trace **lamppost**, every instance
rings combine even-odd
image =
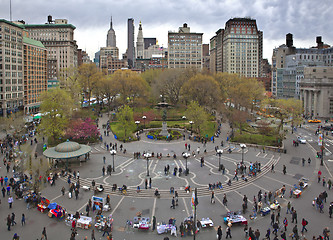
[[[186,116],[182,116],[182,119],[185,120],[186,120]]]
[[[242,150],[242,162],[241,162],[243,165],[244,161],[244,150],[246,147],[246,145],[244,144],[240,144],[240,146]]]
[[[189,121],[189,122],[191,126],[191,136],[192,134],[192,126],[194,122],[193,121]]]
[[[145,121],[147,117],[145,116],[146,115],[142,116],[142,118],[144,122],[144,128],[145,126]]]
[[[221,149],[217,149],[216,151],[219,157],[218,170],[219,172],[221,169],[221,163],[220,162],[221,156],[223,152],[223,150]]]
[[[187,177],[188,171],[187,164],[187,160],[190,156],[190,153],[185,152],[184,154],[183,152],[183,157],[185,158],[186,162],[185,174]]]
[[[145,153],[144,156],[146,158],[147,162],[147,176],[149,176],[149,157],[153,156],[149,153]]]
[[[193,234],[193,239],[195,240],[196,238],[196,230],[197,226],[196,222],[197,212],[197,206],[199,202],[198,203],[197,192],[197,188],[195,188],[194,195],[194,217],[193,226],[194,224],[193,229],[194,229]]]
[[[112,156],[113,160],[113,164],[112,171],[115,172],[115,166],[114,161],[114,157],[116,154],[116,150],[111,150],[110,153]]]
[[[323,166],[323,161],[324,147],[325,149],[324,144],[324,133],[320,133],[319,136],[319,140],[318,144],[322,146],[320,147],[321,151],[321,161],[320,165]]]
[[[137,129],[138,131],[138,126],[140,123],[140,121],[135,121],[135,124],[137,125]]]

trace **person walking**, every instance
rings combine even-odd
[[[271,217],[271,224],[273,227],[275,220],[275,214],[276,213],[272,212]]]
[[[105,176],[105,166],[103,166],[102,171],[102,176]]]
[[[325,228],[324,228],[323,232],[324,240],[329,240],[330,232],[329,228],[327,227]]]
[[[8,231],[12,230],[11,229],[11,218],[9,213],[6,220],[7,222]]]
[[[65,193],[65,187],[63,186],[61,190],[63,197]]]
[[[103,156],[103,163],[104,165],[106,161],[106,157],[104,156]]]
[[[286,172],[286,165],[283,165],[283,173],[285,176]]]
[[[308,161],[308,165],[312,164],[311,163],[311,160],[309,156]]]
[[[259,229],[257,229],[254,234],[255,234],[255,239],[258,240],[259,240],[260,234],[260,233]]]
[[[220,240],[222,239],[222,229],[220,225],[217,230],[217,239]]]
[[[175,198],[173,197],[172,201],[172,205],[169,207],[175,209]]]
[[[11,222],[12,226],[16,225],[17,224],[15,220],[15,213],[12,213],[11,218]]]
[[[229,235],[230,238],[232,238],[231,233],[231,228],[228,226],[227,225],[226,232],[226,237],[227,239]]]
[[[270,237],[271,231],[269,227],[266,232],[265,238],[268,240],[270,240]]]
[[[149,189],[151,189],[152,183],[152,179],[150,177],[149,179]]]
[[[227,206],[227,201],[228,203],[227,199],[226,194],[224,194],[223,201],[223,205]]]
[[[8,201],[9,207],[11,210],[13,202],[14,201],[12,196],[9,196]]]
[[[91,234],[91,240],[96,240],[95,235],[95,233],[94,229],[92,229]]]
[[[304,231],[308,232],[306,231],[308,231],[306,227],[308,225],[308,221],[303,218],[302,221],[301,225],[302,223],[302,230],[301,231],[303,236]]]
[[[292,223],[294,223],[294,220],[297,225],[297,213],[295,209],[294,208],[292,215]]]
[[[46,229],[44,226],[42,233],[42,235],[41,240],[43,239],[47,240],[47,236]]]
[[[25,215],[23,212],[22,215],[21,222],[22,226],[25,225],[26,221],[25,223]]]
[[[288,212],[292,213],[291,210],[291,205],[290,201],[288,201],[286,214],[288,214]]]
[[[154,231],[156,227],[156,218],[157,217],[153,216],[153,222],[152,227],[152,231]]]
[[[283,222],[285,231],[287,231],[288,221],[286,217],[285,217]]]
[[[211,196],[211,203],[215,203],[214,195],[214,191],[212,191]]]

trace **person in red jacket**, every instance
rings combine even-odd
[[[302,230],[301,231],[303,236],[304,231],[308,232],[306,231],[308,231],[306,228],[307,224],[308,226],[308,221],[303,218],[302,221]]]

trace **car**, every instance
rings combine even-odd
[[[312,119],[308,120],[308,123],[321,123],[321,120],[315,119]]]
[[[323,130],[328,131],[333,131],[333,127],[331,126],[325,126],[324,125]]]
[[[300,136],[298,136],[297,139],[298,142],[302,144],[306,144],[306,140]]]

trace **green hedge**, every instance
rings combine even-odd
[[[237,134],[230,140],[233,142],[238,142],[245,143],[262,145],[271,146],[279,146],[278,141],[278,137],[276,136],[269,136],[257,134],[244,133],[244,132],[241,134]]]

